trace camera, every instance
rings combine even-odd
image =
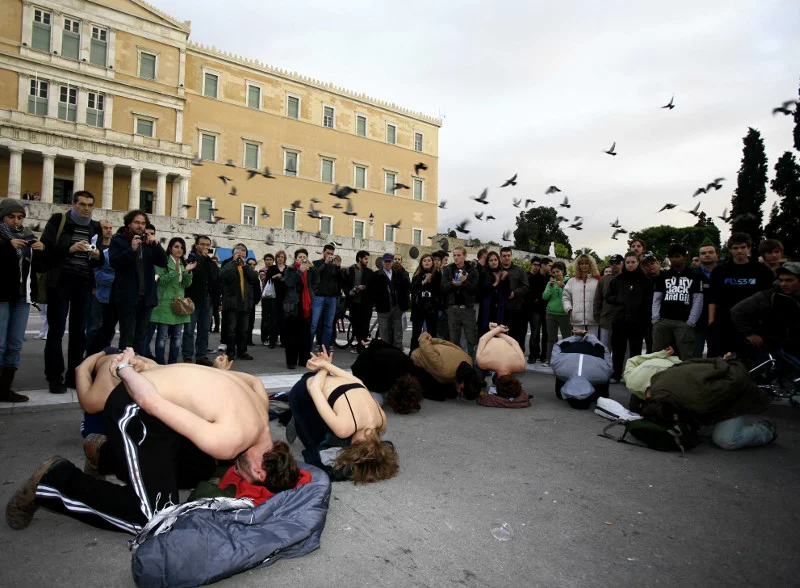
[[[187,257],[187,263],[192,263],[196,261],[197,261],[197,256],[195,252],[191,252]]]
[[[32,235],[25,236],[24,239],[28,244],[31,244],[37,241],[38,240],[36,236],[31,234]]]

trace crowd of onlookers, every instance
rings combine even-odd
[[[728,260],[721,264],[715,245],[702,245],[694,258],[678,243],[667,250],[668,268],[663,268],[641,239],[632,239],[628,253],[612,256],[601,276],[594,256],[581,253],[568,268],[563,261],[532,257],[529,272],[513,262],[511,248],[479,251],[476,260],[468,260],[464,247],[421,255],[412,274],[405,269],[402,256],[386,252],[373,270],[369,251],[357,251],[355,263],[345,268],[332,243],[324,246],[321,259],[311,260],[306,249],[265,254],[260,264],[241,242],[222,263],[211,254],[211,238],[197,234],[191,244],[176,236],[164,248],[145,212],[131,210],[115,232],[110,222],[92,220],[95,201],[91,192],[75,192],[71,210],[51,216],[39,239],[24,225],[25,209],[20,201],[4,198],[0,203],[0,250],[4,275],[0,305],[0,399],[21,401],[26,398],[11,391],[31,303],[37,303],[47,323],[44,371],[51,393],[62,393],[75,385],[73,373],[84,357],[110,345],[118,328],[120,349],[128,347],[161,363],[192,362],[210,366],[208,332],[221,332],[222,350],[232,359],[250,360],[257,305],[261,305],[260,343],[272,349],[282,346],[289,369],[304,365],[314,345],[331,347],[336,319],[348,311],[353,335],[353,352],[361,352],[370,335],[372,311],[376,312],[380,338],[402,350],[408,310],[412,327],[411,350],[416,349],[421,332],[461,345],[473,357],[479,337],[494,323],[508,325],[508,333],[527,353],[527,363],[549,363],[554,343],[578,330],[595,334],[613,353],[613,380],[621,379],[625,357],[673,346],[680,358],[720,356],[764,343],[755,321],[730,312],[737,304],[759,292],[773,289],[797,303],[797,291],[775,285],[778,272],[797,278],[797,263],[786,263],[780,242],[769,239],[760,244],[757,262],[749,235],[737,232],[728,240]],[[796,329],[797,313],[790,303],[782,312]],[[68,318],[69,334],[66,363],[61,349]]]

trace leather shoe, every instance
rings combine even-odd
[[[254,360],[253,356],[247,353],[243,353],[236,356],[236,359],[243,360]]]

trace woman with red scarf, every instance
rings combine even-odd
[[[287,368],[294,369],[299,365],[304,366],[308,359],[308,350],[310,346],[310,322],[313,293],[319,279],[317,271],[308,259],[308,251],[302,248],[295,251],[294,264],[286,266],[284,280],[286,291],[283,306],[284,317],[282,326],[281,339],[283,343],[286,356]]]

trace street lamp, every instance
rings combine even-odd
[[[370,231],[370,239],[374,239],[374,218],[375,218],[373,213],[370,213],[369,217]]]

